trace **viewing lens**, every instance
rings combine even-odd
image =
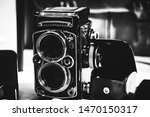
[[[65,52],[65,42],[63,41],[63,37],[62,39],[59,35],[53,34],[47,34],[47,35],[42,37],[39,42],[38,49],[39,52],[42,57],[48,61],[57,61],[59,60],[64,56]]]

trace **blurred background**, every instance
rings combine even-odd
[[[149,53],[150,47],[150,1],[148,0],[54,0],[56,1],[48,0],[17,0],[17,16],[18,40],[19,48],[18,50],[20,54],[19,57],[20,58],[19,65],[22,64],[22,56],[20,50],[25,49],[32,49],[32,33],[34,32],[33,25],[33,16],[35,12],[43,9],[46,7],[62,6],[69,7],[77,6],[79,7],[83,6],[91,8],[90,9],[90,20],[92,20],[92,26],[95,31],[95,32],[99,33],[99,39],[117,39],[125,41],[127,41],[129,45],[133,48],[134,52],[135,55],[142,56],[150,56],[150,51]],[[22,69],[21,67],[20,65],[20,69]]]
[[[146,56],[150,56],[150,51],[149,53],[150,47],[150,1],[148,0],[54,0],[56,1],[48,0],[17,0],[17,9],[18,21],[21,21],[22,25],[17,26],[21,29],[24,27],[24,32],[23,30],[18,30],[18,34],[21,34],[17,36],[22,37],[20,36],[25,35],[22,40],[24,41],[24,48],[27,49],[31,49],[32,47],[32,38],[31,36],[34,30],[32,27],[33,23],[33,16],[35,12],[44,9],[45,7],[62,6],[70,7],[71,6],[85,6],[90,8],[90,18],[92,21],[94,30],[99,33],[99,38],[102,39],[117,39],[127,41],[132,47],[136,55]]]
[[[84,6],[90,8],[90,15],[89,19],[92,20],[92,26],[95,32],[99,33],[99,39],[117,39],[121,40],[126,41],[130,44],[134,51],[134,54],[140,56],[150,56],[150,27],[150,0],[54,0],[56,1],[50,0],[0,0],[0,12],[1,16],[0,21],[0,49],[10,49],[15,50],[18,54],[18,60],[19,70],[23,70],[23,49],[32,49],[32,33],[34,32],[33,25],[33,16],[35,12],[43,9],[46,7],[62,6],[69,7],[77,6],[79,7]]]

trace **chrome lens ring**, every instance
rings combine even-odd
[[[66,69],[59,64],[57,63],[46,63],[46,64],[40,67],[37,73],[38,75],[38,81],[39,83],[43,88],[49,92],[54,93],[59,93],[65,90],[69,86],[71,79],[70,75],[71,77],[71,75],[69,70],[67,69]]]
[[[54,31],[49,31],[47,32],[46,32],[40,35],[38,39],[37,40],[36,45],[36,49],[38,54],[41,58],[47,62],[57,62],[61,60],[66,54],[66,43],[64,38],[62,34]]]

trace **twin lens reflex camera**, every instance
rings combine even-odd
[[[136,72],[136,68],[132,50],[129,45],[125,42],[117,40],[103,39],[99,39],[92,37],[93,29],[91,28],[92,24],[89,18],[89,9],[85,7],[54,7],[52,8],[48,7],[43,10],[36,13],[34,17],[34,24],[33,43],[34,54],[33,59],[35,75],[35,92],[41,97],[51,99],[55,98],[64,99],[127,99],[129,98],[126,83],[127,85],[128,77],[134,72]],[[90,69],[90,80],[86,81],[86,72],[85,72],[83,76],[83,70]],[[103,30],[103,28],[100,29]]]

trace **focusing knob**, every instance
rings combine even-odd
[[[102,57],[100,53],[98,51],[99,48],[94,46],[94,44],[91,44],[89,51],[89,66],[92,68],[97,68],[101,67],[101,61]]]

